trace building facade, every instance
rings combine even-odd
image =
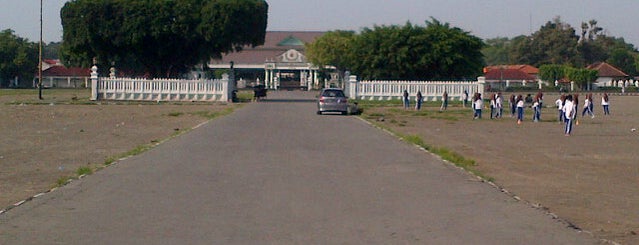
[[[211,59],[208,65],[208,69],[219,70],[233,70],[238,87],[247,86],[264,85],[269,89],[301,89],[308,90],[320,87],[320,68],[310,63],[307,59],[305,53],[305,44],[313,42],[317,38],[323,35],[325,32],[298,32],[276,31],[267,31],[265,37],[265,41],[264,45],[255,47],[247,47],[242,50],[243,51],[225,54],[219,59]]]

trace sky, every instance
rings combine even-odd
[[[635,0],[451,0],[276,0],[266,0],[269,4],[269,16],[267,30],[280,31],[306,31],[357,30],[378,25],[402,25],[409,21],[413,24],[422,25],[432,17],[440,21],[462,29],[480,38],[513,37],[520,35],[528,35],[537,30],[547,22],[558,16],[565,22],[573,26],[579,33],[581,23],[594,19],[598,21],[598,26],[603,27],[607,35],[622,38],[639,48],[639,1]],[[0,30],[11,29],[19,36],[34,41],[39,41],[39,22],[40,0],[0,0]],[[67,0],[43,0],[43,39],[46,43],[62,40],[62,29],[59,13]]]

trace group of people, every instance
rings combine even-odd
[[[423,101],[423,96],[421,92],[422,91],[418,91],[415,97],[415,110],[421,110],[422,105]],[[409,109],[410,107],[410,96],[407,90],[404,90],[402,96],[402,100],[404,108],[405,109]],[[447,110],[448,104],[448,94],[445,90],[442,96],[442,104],[440,108],[440,111]]]
[[[572,133],[573,120],[577,126],[579,123],[577,116],[578,115],[579,101],[579,94],[567,94],[569,95],[562,94],[555,103],[557,107],[558,111],[558,119],[560,123],[564,123],[565,135],[568,136]],[[582,117],[589,115],[592,119],[595,116],[594,111],[594,105],[593,101],[592,93],[590,93],[585,96],[582,113]],[[604,115],[610,115],[609,107],[610,103],[608,94],[604,93],[601,98],[601,103],[603,110]]]
[[[510,94],[509,102],[511,117],[517,117],[517,124],[521,124],[524,119],[524,111],[528,104],[533,111],[532,122],[539,122],[541,119],[541,112],[543,105],[543,94],[540,90],[534,97],[529,93],[525,98],[521,95]],[[572,133],[573,120],[577,126],[579,123],[577,119],[579,105],[579,94],[562,94],[555,103],[558,111],[558,121],[565,124],[565,135],[568,136]],[[490,99],[490,118],[502,118],[504,100],[501,92],[491,94]],[[484,101],[481,93],[474,93],[471,99],[471,104],[473,111],[473,119],[482,119],[482,109],[484,106]],[[587,115],[594,119],[594,102],[592,93],[588,93],[585,97],[583,104],[582,117]],[[604,93],[601,98],[601,103],[604,115],[610,115],[609,107],[610,103],[608,94]],[[442,103],[439,111],[446,111],[448,104],[448,93],[444,92],[442,96]],[[423,99],[421,92],[419,90],[415,98],[416,102],[415,109],[420,110],[422,105]],[[404,90],[403,97],[404,109],[410,108],[409,96],[408,92]],[[464,91],[461,97],[463,107],[466,107],[469,97],[468,92]]]

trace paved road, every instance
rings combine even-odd
[[[370,126],[355,117],[332,115],[316,116],[312,95],[297,92],[270,93],[270,102],[250,104],[229,116],[215,120],[141,155],[124,160],[115,165],[0,215],[0,244],[597,244],[590,235],[578,232],[534,209],[520,203],[426,153]]]

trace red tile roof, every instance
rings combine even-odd
[[[522,71],[528,74],[535,75],[539,73],[539,69],[533,66],[529,65],[501,65],[497,66],[489,66],[484,69],[487,71],[493,70],[495,69],[499,70],[500,69],[513,69]]]
[[[89,77],[91,72],[90,69],[85,68],[73,67],[69,68],[62,66],[54,66],[42,72],[43,77],[44,76],[51,77]]]
[[[223,54],[221,59],[213,59],[209,62],[212,64],[228,64],[231,60],[236,64],[264,64],[266,60],[275,60],[279,54],[280,55],[288,50],[293,49],[297,50],[303,53],[304,46],[278,46],[279,43],[291,37],[298,39],[304,43],[311,43],[317,38],[323,35],[326,32],[301,32],[279,31],[267,31],[265,37],[265,41],[264,45],[255,47],[256,48],[246,47],[243,51],[227,54]]]
[[[596,70],[598,71],[598,76],[601,77],[628,77],[628,74],[627,74],[615,67],[607,63],[603,62],[599,62],[588,66],[587,69]]]
[[[491,69],[493,70],[488,70],[485,74],[486,80],[498,81],[501,80],[505,81],[506,80],[518,80],[516,81],[526,80],[530,81],[531,80],[535,80],[536,78],[535,76],[528,74],[520,70],[516,69]]]

